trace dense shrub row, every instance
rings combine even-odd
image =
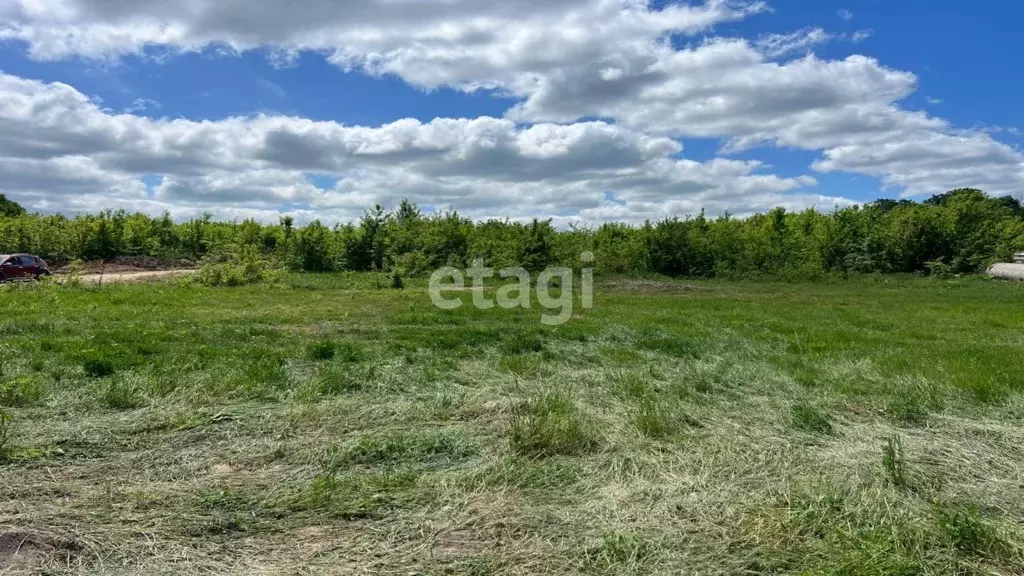
[[[178,224],[166,215],[158,217],[109,211],[72,218],[21,213],[9,207],[0,216],[0,253],[31,252],[55,262],[134,256],[201,259],[222,254],[254,251],[293,270],[318,271],[347,270],[396,270],[403,274],[420,274],[444,265],[464,266],[478,257],[493,267],[520,265],[536,270],[553,263],[578,264],[581,251],[594,251],[598,271],[621,273],[660,273],[673,276],[813,275],[831,271],[878,272],[975,272],[1024,248],[1024,214],[1020,202],[1010,197],[994,198],[974,189],[959,189],[922,202],[882,200],[825,214],[812,210],[791,214],[780,208],[744,219],[727,216],[674,218],[638,226],[612,223],[596,227],[556,231],[548,221],[519,222],[492,220],[476,223],[452,211],[423,215],[415,205],[405,201],[391,213],[379,206],[368,211],[359,223],[328,227],[317,221],[298,228],[288,216],[275,225],[262,225],[254,221],[214,222],[209,216]]]

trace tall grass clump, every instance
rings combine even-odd
[[[971,505],[953,505],[938,503],[936,507],[936,519],[942,532],[956,549],[963,553],[978,557],[994,559],[1008,559],[1022,560],[1022,550],[1004,539],[997,529],[983,518],[978,507]]]
[[[702,427],[701,423],[686,413],[678,402],[666,399],[648,397],[640,400],[633,421],[634,427],[643,435],[652,439],[664,439],[676,436],[689,429]]]
[[[883,468],[886,474],[888,481],[895,487],[902,489],[910,488],[910,484],[903,444],[901,437],[897,435],[893,435],[888,438],[883,446]]]
[[[437,465],[448,463],[463,459],[475,453],[476,449],[465,437],[450,431],[438,434],[426,435],[404,434],[393,434],[382,436],[363,436],[357,443],[331,455],[330,460],[332,467],[357,466],[388,466],[400,463],[431,463]]]
[[[572,400],[561,394],[552,392],[544,394],[519,405],[512,418],[509,437],[512,448],[517,454],[542,457],[547,456],[581,454],[595,449],[599,444],[594,423],[576,405]]]
[[[0,461],[10,458],[14,447],[13,440],[13,424],[11,415],[5,411],[0,410]]]
[[[363,345],[355,341],[347,340],[336,344],[334,357],[339,361],[345,363],[358,363],[363,361],[366,357],[366,351]]]
[[[916,426],[925,424],[931,412],[943,409],[944,405],[943,399],[934,387],[923,383],[917,383],[900,388],[895,392],[886,406],[886,415],[897,423],[910,426]]]
[[[10,407],[24,407],[38,404],[46,394],[45,386],[37,376],[24,375],[11,378],[0,384],[0,405]]]
[[[806,402],[801,402],[791,407],[791,422],[796,429],[813,434],[832,435],[835,431],[830,414],[815,406]]]
[[[499,346],[504,354],[515,355],[541,352],[545,349],[545,345],[540,335],[531,333],[517,332],[504,339]]]
[[[137,375],[131,374],[109,380],[102,389],[100,395],[100,400],[103,405],[114,410],[129,410],[143,406],[146,402],[143,393],[142,387],[139,383]]]
[[[335,356],[338,348],[334,342],[325,340],[310,343],[307,347],[307,355],[311,360],[320,361],[332,360]]]
[[[93,378],[101,378],[113,375],[116,371],[113,361],[108,358],[101,355],[94,355],[86,358],[82,361],[82,368],[86,375]]]

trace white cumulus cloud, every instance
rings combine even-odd
[[[806,52],[814,46],[825,43],[831,40],[832,36],[821,28],[809,28],[786,34],[769,34],[760,36],[754,43],[758,50],[770,58],[776,58],[796,52]]]
[[[991,193],[1018,192],[1024,185],[1021,152],[982,131],[967,131],[903,104],[917,86],[917,76],[861,54],[826,60],[808,52],[830,39],[864,40],[870,30],[839,36],[819,27],[746,39],[715,36],[721,25],[770,12],[772,7],[759,0],[717,0],[652,7],[646,0],[368,0],[361,2],[306,0],[298,10],[293,0],[186,0],[13,0],[0,5],[0,38],[23,42],[31,58],[46,60],[74,57],[114,59],[124,55],[210,50],[229,55],[248,50],[262,50],[276,67],[295,66],[302,51],[315,51],[340,67],[369,75],[393,75],[418,88],[491,89],[516,100],[502,118],[407,120],[372,128],[278,116],[226,118],[216,121],[156,120],[104,111],[72,87],[2,76],[0,151],[5,188],[57,205],[52,191],[93,190],[149,208],[169,206],[272,213],[283,203],[348,215],[359,202],[409,196],[428,205],[455,205],[479,215],[569,215],[634,219],[702,208],[748,212],[773,205],[827,206],[842,200],[805,192],[814,179],[775,177],[762,163],[721,158],[699,163],[679,157],[681,138],[715,138],[723,142],[722,155],[766,145],[817,151],[821,156],[807,171],[865,173],[908,194],[924,194],[964,185],[984,187]],[[138,181],[143,174],[164,174],[152,198]],[[338,181],[330,191],[312,185],[309,174],[326,174]],[[603,201],[605,191],[614,191],[624,204]],[[844,8],[838,17],[849,21],[854,15]]]
[[[351,219],[372,203],[394,205],[403,197],[437,208],[454,206],[476,217],[528,216],[598,218],[606,208],[605,192],[612,191],[621,202],[621,217],[634,221],[708,209],[713,213],[751,211],[783,203],[827,208],[851,202],[803,191],[814,184],[813,177],[785,178],[772,175],[759,162],[718,159],[703,163],[677,157],[684,150],[678,141],[603,122],[522,125],[500,118],[402,120],[377,127],[347,126],[338,123],[283,116],[234,117],[218,121],[159,119],[107,111],[69,85],[0,75],[0,190],[28,200],[28,205],[41,210],[82,211],[104,206],[171,212],[183,216],[209,211],[224,217],[273,217],[285,207],[300,218]],[[143,177],[159,174],[161,182],[148,192]],[[317,187],[314,176],[336,180],[332,187]]]

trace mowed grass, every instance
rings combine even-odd
[[[120,574],[288,574],[553,575],[729,574],[872,575],[1018,574],[1024,564],[1024,285],[972,279],[867,278],[803,284],[601,280],[592,310],[580,310],[562,327],[541,326],[539,310],[434,309],[423,285],[410,281],[402,291],[380,288],[366,275],[291,276],[278,285],[215,289],[171,283],[80,288],[3,286],[0,300],[0,572]]]

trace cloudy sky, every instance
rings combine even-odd
[[[1024,194],[1024,108],[1020,104],[1019,22],[1024,21],[1024,3],[984,1],[969,6],[945,0],[715,0],[686,2],[629,0],[0,0],[0,191],[35,211],[72,213],[110,207],[187,217],[208,211],[224,219],[251,217],[273,222],[281,214],[332,222],[350,220],[374,203],[392,206],[405,196],[429,210],[453,207],[475,218],[540,216],[566,222],[638,221],[699,212],[745,214],[774,207],[826,209],[881,197],[922,197],[956,187],[979,187],[995,195]]]

